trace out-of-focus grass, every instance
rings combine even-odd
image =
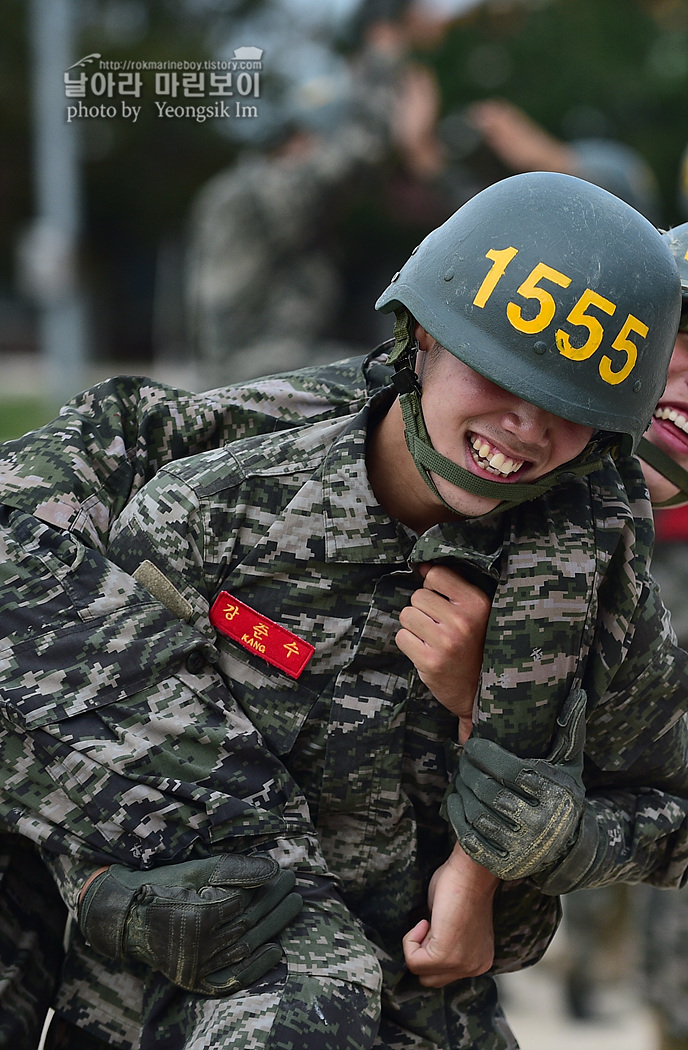
[[[39,397],[21,396],[0,397],[0,440],[5,440],[16,437],[49,421],[57,413],[46,404],[45,400]]]

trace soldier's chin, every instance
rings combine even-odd
[[[505,493],[502,499],[494,497],[481,496],[475,495],[433,474],[433,480],[442,498],[455,512],[459,517],[478,517],[496,508],[503,500],[508,498],[507,484],[505,484]]]

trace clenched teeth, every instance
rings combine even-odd
[[[498,451],[491,453],[491,446],[482,438],[475,436],[471,440],[474,458],[480,467],[499,476],[506,476],[517,471],[523,466],[524,460],[515,460]]]
[[[665,407],[657,407],[654,412],[654,417],[660,419],[670,421],[686,434],[688,434],[688,418],[676,409],[672,409]]]

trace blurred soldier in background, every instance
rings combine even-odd
[[[539,170],[555,171],[571,174],[604,188],[629,203],[656,225],[659,221],[659,189],[655,175],[646,160],[631,146],[606,138],[588,138],[565,142],[554,137],[518,107],[503,99],[486,99],[469,106],[465,117],[480,132],[486,145],[511,173]]]
[[[380,324],[369,303],[394,266],[388,256],[404,257],[425,234],[443,221],[472,194],[450,198],[432,183],[445,167],[436,128],[441,99],[435,75],[427,66],[409,57],[414,46],[435,47],[452,21],[452,8],[432,0],[372,0],[359,7],[351,31],[355,49],[345,74],[334,63],[329,74],[318,78],[298,69],[298,79],[284,85],[261,149],[248,149],[236,164],[215,176],[200,192],[191,210],[187,280],[190,335],[202,389],[312,364],[320,364],[363,351]],[[369,233],[369,214],[348,244],[339,239],[344,213],[368,194],[376,207],[391,208],[393,222],[414,225],[403,246]],[[353,281],[369,321],[351,321],[360,314],[358,302],[351,302]],[[398,172],[407,173],[401,187]]]
[[[190,334],[203,388],[342,357],[349,349],[325,337],[341,303],[336,263],[330,246],[335,219],[346,197],[365,173],[382,162],[389,143],[389,115],[393,107],[396,58],[392,53],[372,49],[358,63],[343,94],[335,94],[340,85],[300,85],[286,102],[283,123],[273,134],[281,140],[268,151],[245,153],[234,166],[216,175],[199,193],[191,212],[188,275]]]

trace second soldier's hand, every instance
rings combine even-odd
[[[423,986],[439,988],[456,980],[485,973],[491,966],[494,958],[493,900],[500,881],[488,871],[469,858],[458,843],[447,861],[434,873],[429,889],[428,902],[431,915],[429,920],[423,919],[403,937],[403,948],[407,966]]]
[[[473,705],[479,682],[487,624],[491,607],[491,600],[482,589],[466,581],[458,572],[441,565],[422,565],[421,570],[424,577],[423,587],[413,593],[410,604],[400,614],[401,627],[396,636],[397,646],[414,664],[421,679],[440,703],[460,719],[459,740],[464,743],[471,731]]]

